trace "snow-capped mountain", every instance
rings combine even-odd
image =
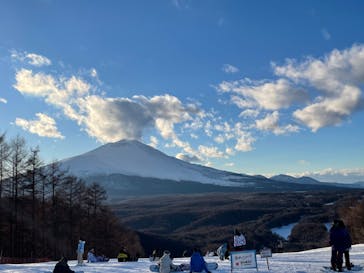
[[[79,177],[83,177],[118,174],[148,178],[154,178],[166,180],[181,181],[190,181],[227,186],[236,186],[237,182],[241,185],[241,180],[245,178],[247,183],[256,178],[252,176],[245,175],[228,172],[189,163],[167,155],[149,146],[135,140],[123,140],[118,142],[106,144],[84,154],[60,161],[64,167],[68,168],[71,173]]]
[[[103,186],[111,199],[123,196],[134,196],[164,194],[181,194],[214,192],[259,191],[269,192],[278,191],[307,190],[316,189],[326,189],[334,186],[319,182],[315,183],[293,183],[290,181],[278,181],[258,175],[252,176],[224,171],[189,163],[167,155],[149,146],[134,140],[123,140],[118,142],[106,144],[86,153],[60,161],[60,164],[72,174],[82,178],[87,182],[97,182]]]

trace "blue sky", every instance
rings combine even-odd
[[[38,0],[34,1],[0,1],[0,132],[6,132],[8,138],[18,135],[24,136],[30,146],[39,145],[44,161],[67,158],[86,152],[102,144],[123,139],[138,139],[172,156],[196,163],[241,173],[271,175],[277,174],[308,175],[324,181],[338,181],[343,182],[364,181],[364,105],[363,101],[364,65],[364,1],[198,1],[176,0],[152,1],[72,1]]]

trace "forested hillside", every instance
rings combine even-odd
[[[337,218],[343,219],[351,232],[354,243],[363,243],[364,220],[364,190],[341,190],[312,191],[308,192],[254,193],[219,193],[149,197],[126,200],[112,207],[120,217],[124,224],[140,232],[145,251],[150,252],[156,245],[165,248],[174,249],[177,255],[181,255],[183,250],[198,247],[205,251],[214,250],[225,241],[232,244],[233,232],[236,227],[246,235],[248,249],[260,249],[264,246],[270,247],[275,251],[297,251],[328,246],[328,229],[330,222]],[[288,239],[284,238],[272,232],[272,228],[277,228],[291,224],[295,224]],[[279,241],[283,241],[283,249],[278,249]]]
[[[77,243],[80,237],[86,240],[86,250],[93,247],[98,251],[112,257],[116,256],[121,245],[127,246],[130,252],[136,255],[136,253],[143,254],[137,234],[121,225],[119,220],[104,203],[107,197],[105,190],[96,183],[88,185],[76,177],[69,175],[59,167],[58,163],[54,162],[44,167],[39,155],[39,148],[28,148],[23,138],[17,137],[8,142],[3,134],[0,138],[0,249],[2,257],[33,258],[47,258],[58,259],[62,254],[75,258]]]

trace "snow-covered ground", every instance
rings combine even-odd
[[[273,253],[273,255],[269,260],[270,271],[267,267],[266,258],[262,259],[257,253],[258,272],[263,273],[321,273],[324,266],[329,266],[330,262],[330,247],[318,249],[301,252],[289,253]],[[82,270],[86,273],[150,273],[149,267],[152,263],[147,258],[143,258],[136,262],[132,262],[118,263],[116,259],[112,259],[107,263],[101,263],[87,264],[81,267],[76,265],[76,261],[69,261],[70,268],[76,271]],[[48,263],[24,264],[4,264],[0,265],[0,273],[38,273],[51,272],[56,262],[46,262]],[[359,265],[364,266],[364,244],[352,246],[351,255],[351,260],[354,265]],[[218,262],[219,266],[213,273],[231,273],[231,269],[229,260],[219,261],[217,257],[205,257],[205,261],[214,261]],[[178,264],[184,262],[189,262],[189,258],[175,258],[173,263]],[[257,269],[247,269],[233,272],[249,273],[257,272]],[[359,271],[354,271],[364,273],[364,268]]]

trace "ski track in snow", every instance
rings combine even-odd
[[[255,272],[266,273],[318,273],[322,272],[324,266],[330,266],[331,247],[300,252],[284,253],[273,253],[273,255],[269,260],[270,271],[267,267],[266,259],[261,258],[257,252],[258,271],[254,269],[235,270],[232,272],[251,273]],[[86,273],[150,273],[149,266],[154,262],[150,262],[148,258],[142,258],[135,262],[118,263],[116,259],[112,259],[106,263],[85,263],[85,266],[76,266],[76,261],[72,260],[68,262],[72,270],[79,271]],[[0,264],[0,273],[48,273],[52,272],[56,262],[27,264]],[[364,244],[353,245],[350,255],[352,264],[364,266]],[[212,273],[231,273],[230,260],[221,261],[216,257],[205,257],[206,262],[215,261],[219,264],[218,269],[212,271]],[[189,258],[176,258],[172,260],[176,265],[184,262],[189,262]],[[364,269],[357,271],[345,271],[352,272],[364,273]]]

